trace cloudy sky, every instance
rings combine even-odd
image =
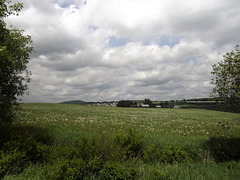
[[[33,40],[36,51],[31,57],[28,69],[32,71],[32,80],[29,86],[30,95],[24,97],[24,102],[60,102],[68,100],[103,101],[130,99],[138,99],[165,100],[189,98],[208,97],[212,88],[211,82],[211,66],[221,60],[223,54],[234,49],[235,45],[240,43],[240,0],[235,0],[13,0],[13,2],[21,2],[25,5],[19,17],[12,16],[7,19],[8,23],[25,30],[25,34],[31,35]]]

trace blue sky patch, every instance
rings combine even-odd
[[[126,44],[130,41],[128,38],[118,38],[114,36],[110,36],[112,37],[109,37],[109,44],[114,47],[124,46]]]
[[[73,4],[74,3],[70,0],[71,1],[66,1],[63,3],[58,3],[58,5],[62,8],[66,8]]]
[[[180,41],[183,37],[174,36],[162,35],[160,39],[160,42],[158,44],[161,46],[167,45],[171,47],[171,48],[180,42]]]
[[[93,30],[95,31],[96,30],[100,28],[94,25],[90,25],[89,24],[88,29]]]
[[[192,61],[195,62],[196,62],[197,58],[198,57],[192,56],[190,56],[184,59],[184,63],[188,64],[188,63]]]

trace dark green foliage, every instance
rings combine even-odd
[[[18,11],[19,13],[23,7],[22,3],[18,3],[11,5],[10,6],[11,1],[9,0],[1,0],[0,3],[0,18],[6,17],[12,14],[14,14],[18,15]]]
[[[37,129],[29,126],[23,127],[25,126],[12,126],[8,129],[1,128],[0,145],[0,177],[7,173],[14,173],[22,171],[24,167],[30,163],[30,162],[35,163],[39,163],[44,164],[49,162],[53,159],[52,155],[53,147],[48,145],[52,143],[51,142],[50,138],[46,136],[46,131],[43,129]]]
[[[232,137],[231,131],[231,127],[229,123],[227,122],[223,122],[219,121],[217,124],[216,130],[216,134],[217,136],[228,137]]]
[[[154,168],[150,170],[150,172],[151,180],[162,180],[166,179],[166,173],[159,169]]]
[[[69,158],[71,157],[65,156],[69,151],[71,152],[75,150],[75,146],[71,146],[67,149],[69,150],[63,149],[64,152],[61,157],[58,152],[56,158],[55,156],[55,160],[50,163],[44,166],[46,177],[48,179],[60,179],[58,180],[65,179],[88,179],[91,177],[98,176],[99,172],[103,167],[103,165],[104,161],[103,161],[97,157],[93,157],[92,159],[85,160],[81,158],[75,157]],[[61,150],[57,148],[58,149],[57,151]],[[81,153],[80,151],[79,154]]]
[[[67,179],[73,179],[71,180],[78,179],[82,179],[86,176],[87,172],[86,163],[81,159],[73,158],[75,159],[68,160],[64,160],[60,161],[50,166],[52,167],[47,166],[46,172],[48,173],[47,176],[48,179],[54,179],[58,180]],[[48,167],[52,169],[52,171],[48,171]]]
[[[99,139],[96,144],[96,153],[97,157],[102,158],[100,159],[106,160],[113,156],[114,156],[112,152],[113,152],[113,149],[115,149],[114,145],[111,141],[109,137],[106,135],[101,134],[100,138]]]
[[[78,158],[82,158],[83,160],[87,160],[91,159],[95,156],[96,150],[96,140],[92,139],[88,140],[90,139],[83,138],[81,139],[80,140],[76,142],[74,147],[76,148],[77,152],[74,156]]]
[[[51,156],[51,147],[48,146],[38,142],[32,137],[19,134],[17,134],[12,137],[10,141],[4,143],[2,148],[0,151],[0,176],[2,176],[8,172],[14,171],[12,172],[21,171],[25,164],[26,164],[31,161],[32,162],[37,162],[44,163],[51,159],[50,154]]]
[[[24,169],[35,164],[40,168],[42,167],[41,176],[47,179],[54,179],[58,180],[63,179],[139,179],[166,179],[170,177],[166,169],[166,165],[171,168],[183,166],[184,163],[194,162],[196,155],[187,148],[177,145],[164,146],[152,144],[147,147],[143,135],[137,133],[130,128],[128,132],[116,134],[112,138],[106,135],[101,135],[98,137],[91,137],[81,136],[74,142],[66,144],[54,144],[51,139],[46,136],[46,131],[29,127],[19,126],[10,131],[10,134],[2,144],[0,151],[0,174],[2,178],[7,173],[13,176],[20,173],[24,174]],[[227,138],[222,137],[218,138],[213,138],[204,144],[205,151],[209,152],[216,162],[220,162],[233,160],[236,161],[240,160],[239,146],[240,142],[238,138]],[[220,129],[228,130],[231,127],[226,123],[217,123]]]
[[[137,158],[143,154],[143,136],[139,134],[138,134],[131,129],[129,129],[129,130],[127,133],[123,134],[117,134],[114,139],[114,143],[119,146],[120,146],[120,151],[121,151],[123,155],[123,159],[133,158]]]
[[[182,147],[174,146],[171,146],[167,147],[163,149],[162,148],[161,157],[161,161],[167,163],[171,164],[176,163],[181,163],[188,162],[192,160],[191,157],[191,155]]]
[[[137,103],[129,100],[122,100],[118,102],[117,107],[131,107],[133,105],[137,105]]]
[[[238,161],[240,160],[240,138],[222,137],[211,137],[204,145],[205,149],[209,150],[214,159],[218,162],[231,161],[231,160]]]
[[[121,164],[122,163],[117,162],[107,161],[104,165],[102,170],[100,172],[100,178],[106,180],[104,179],[118,180],[135,179],[136,174],[136,170],[133,168],[126,167]]]
[[[28,84],[30,80],[30,72],[26,69],[29,59],[30,53],[33,52],[32,41],[30,36],[24,36],[22,30],[14,29],[8,29],[3,19],[4,18],[12,14],[18,13],[23,7],[21,3],[10,5],[10,1],[2,0],[0,3],[0,65],[0,124],[1,126],[12,123],[13,119],[16,105],[20,102],[20,97],[25,93]]]
[[[213,96],[217,96],[218,97],[223,101],[224,101],[226,109],[229,111],[234,112],[240,112],[240,52],[239,45],[235,46],[235,50],[227,53],[223,56],[223,61],[219,62],[219,63],[212,66],[213,70],[212,73],[215,77],[212,80],[212,84],[216,85],[212,92]]]
[[[157,145],[152,144],[150,145],[149,146],[145,148],[143,157],[144,161],[144,162],[148,163],[149,162],[159,162],[161,159],[161,148],[156,146]]]
[[[145,99],[144,102],[144,104],[148,104],[150,108],[151,107],[155,107],[154,106],[153,102],[149,99]]]
[[[143,157],[145,162],[159,162],[171,164],[176,163],[183,163],[192,161],[192,158],[193,154],[188,152],[184,147],[180,147],[175,145],[173,145],[166,147],[161,148],[154,145],[150,145],[150,146],[146,148],[145,152]]]

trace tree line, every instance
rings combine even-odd
[[[147,107],[152,108],[160,107],[164,108],[169,107],[169,103],[170,104],[168,101],[154,102],[149,99],[145,99],[143,102],[139,103],[138,101],[126,100],[121,100],[117,103],[117,107],[146,107],[146,106],[143,105],[148,105]]]

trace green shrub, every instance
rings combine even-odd
[[[211,137],[208,141],[204,143],[204,148],[210,151],[210,153],[217,162],[231,161],[232,160],[239,161],[240,159],[240,138],[219,137],[218,137]]]
[[[85,162],[81,159],[80,159],[74,158],[76,159],[69,160],[65,160],[59,161],[54,164],[46,166],[45,167],[46,171],[46,175],[47,179],[59,180],[70,179],[74,180],[75,179],[83,179],[83,177],[87,174],[86,170],[86,166]]]
[[[112,157],[113,158],[115,157],[117,159],[115,155],[113,155],[114,151],[113,152],[114,146],[114,145],[110,139],[109,136],[101,134],[99,139],[96,144],[96,155],[97,157],[103,159],[101,160],[106,160]]]
[[[187,152],[185,148],[172,145],[172,146],[167,147],[163,149],[162,148],[161,154],[161,158],[160,158],[162,162],[171,164],[176,163],[180,163],[187,162],[192,160],[191,155]]]
[[[166,173],[159,169],[154,168],[150,170],[151,179],[154,180],[161,180],[166,179]]]
[[[82,138],[76,142],[75,145],[75,146],[77,150],[76,156],[79,158],[82,158],[84,160],[88,160],[94,158],[94,157],[96,153],[96,143],[95,139],[92,139]]]
[[[107,161],[104,165],[102,170],[100,172],[100,178],[103,179],[119,180],[134,179],[136,175],[136,170],[133,168],[129,168],[122,165],[121,163],[117,162]]]
[[[0,152],[0,158],[1,156],[0,163],[0,175],[2,176],[8,172],[17,171],[21,170],[27,162],[46,162],[50,160],[51,152],[51,147],[35,141],[31,136],[27,137],[17,134],[16,135],[12,137],[10,141],[4,143],[1,151]]]
[[[0,158],[0,178],[1,178],[9,171],[19,171],[21,163],[23,163],[26,159],[26,152],[21,152],[16,149],[6,153],[2,152],[1,151]]]
[[[73,179],[71,180],[78,179],[88,179],[91,177],[93,177],[98,176],[100,171],[103,167],[103,161],[95,157],[95,158],[88,161],[84,161],[83,159],[79,158],[68,159],[57,161],[53,164],[49,164],[44,167],[47,180],[48,179],[58,180],[67,179]]]
[[[96,155],[96,140],[94,139],[88,139],[84,137],[82,138],[78,138],[80,139],[76,141],[71,144],[66,144],[68,145],[62,144],[58,144],[54,146],[53,153],[51,154],[53,154],[55,158],[68,159],[72,160],[70,159],[78,158],[82,159],[85,161],[87,161],[94,158]]]
[[[149,145],[144,152],[144,154],[143,158],[145,162],[161,162],[171,164],[176,163],[180,163],[187,162],[192,160],[191,153],[188,153],[186,149],[183,147],[181,147],[173,145],[166,147],[163,148],[157,147],[154,145]]]
[[[120,146],[120,150],[125,157],[128,158],[135,158],[142,155],[143,147],[143,136],[138,134],[131,129],[125,134],[117,134],[114,139],[114,141],[115,145]]]
[[[149,146],[145,148],[143,158],[144,162],[148,163],[150,162],[154,163],[152,162],[156,162],[160,161],[161,157],[161,148],[156,146],[157,145],[152,144],[150,145]]]

